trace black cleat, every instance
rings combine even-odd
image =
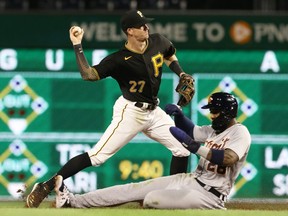
[[[27,197],[26,202],[28,208],[37,208],[41,203],[49,194],[51,192],[47,184],[48,183],[36,183],[33,187],[32,191],[30,193]]]

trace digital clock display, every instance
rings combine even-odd
[[[122,180],[126,180],[130,179],[135,180],[148,179],[160,177],[164,175],[164,167],[163,163],[159,160],[152,160],[154,161],[145,160],[140,162],[136,162],[129,160],[121,160],[119,164],[119,168],[121,179]]]

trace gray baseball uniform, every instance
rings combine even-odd
[[[105,206],[109,206],[133,201],[144,200],[144,207],[160,208],[174,208],[185,209],[189,208],[206,209],[225,209],[224,205],[227,197],[246,159],[251,143],[251,137],[247,128],[241,124],[237,123],[221,133],[217,135],[210,126],[195,126],[193,131],[195,140],[203,142],[207,147],[215,149],[231,149],[239,156],[239,160],[232,166],[226,167],[213,164],[204,158],[200,158],[197,169],[194,173],[171,175],[173,176],[162,177],[141,182],[115,186],[98,190],[81,195],[73,195],[71,192],[69,195],[71,206],[77,208],[84,208]]]

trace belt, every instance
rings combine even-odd
[[[210,192],[219,198],[223,201],[226,201],[226,196],[221,193],[214,188],[205,184],[196,178],[196,180],[203,188],[209,192]]]
[[[158,105],[147,103],[141,102],[137,102],[136,101],[135,106],[144,110],[154,110],[157,106]]]

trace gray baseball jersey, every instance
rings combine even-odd
[[[203,158],[200,158],[198,167],[194,173],[172,175],[135,183],[125,184],[97,190],[92,192],[81,195],[77,195],[69,194],[70,200],[72,207],[80,208],[84,208],[105,206],[109,206],[133,201],[144,200],[144,207],[180,209],[194,208],[199,209],[225,209],[226,196],[228,195],[246,159],[251,142],[251,137],[249,132],[246,127],[240,124],[236,124],[217,135],[210,126],[202,126],[204,127],[195,126],[194,131],[194,136],[195,140],[204,142],[206,147],[218,149],[231,149],[239,156],[239,160],[231,167],[225,167],[216,165]]]
[[[196,141],[200,142],[204,142],[207,147],[215,149],[230,149],[234,151],[239,157],[239,161],[230,167],[226,167],[213,164],[207,160],[201,157],[199,161],[198,166],[195,172],[200,181],[207,185],[212,186],[224,195],[228,195],[243,165],[246,160],[250,145],[251,141],[251,137],[249,132],[247,128],[240,124],[236,124],[217,135],[216,135],[213,129],[209,126],[205,126],[201,127],[197,126],[194,129],[194,137]]]

